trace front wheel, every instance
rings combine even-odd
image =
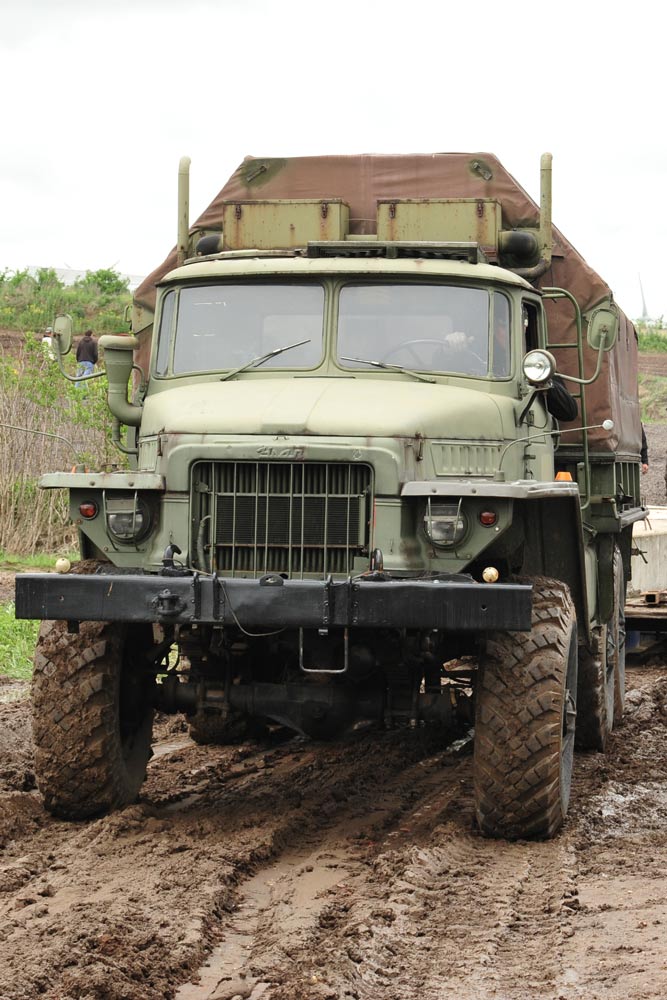
[[[486,654],[481,661],[476,693],[476,714],[474,760],[475,807],[479,828],[485,835],[510,839],[552,837],[562,825],[568,809],[573,763],[577,682],[577,630],[575,609],[567,586],[559,581],[540,578],[534,581],[531,632],[498,633],[488,638]]]
[[[32,693],[36,775],[46,808],[53,814],[66,819],[81,819],[119,807],[135,800],[145,777],[147,763],[151,755],[153,675],[147,669],[146,654],[153,641],[150,626],[119,623],[82,622],[78,633],[70,634],[64,621],[42,623],[36,648]]]

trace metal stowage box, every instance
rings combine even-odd
[[[349,223],[349,207],[339,199],[291,200],[238,201],[223,203],[223,250],[250,249],[286,249],[305,246],[309,241],[330,240],[338,241],[346,239]]]
[[[379,200],[377,204],[377,237],[379,241],[426,241],[469,242],[478,243],[481,247],[497,249],[498,237],[502,227],[502,212],[500,202],[488,199],[397,199],[393,200]]]

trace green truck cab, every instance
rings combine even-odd
[[[52,473],[40,485],[70,490],[71,517],[79,528],[82,561],[66,574],[27,574],[17,577],[17,616],[44,619],[35,660],[34,723],[39,787],[51,812],[76,819],[134,800],[146,772],[153,711],[186,712],[196,741],[229,742],[276,722],[317,739],[330,739],[361,721],[416,726],[435,722],[451,733],[475,721],[475,816],[483,834],[508,837],[552,836],[567,813],[574,747],[601,750],[622,711],[624,679],[624,600],[633,522],[645,516],[639,499],[639,425],[635,332],[604,284],[551,225],[551,158],[543,156],[540,211],[493,157],[442,153],[437,157],[359,157],[246,160],[194,228],[188,225],[187,165],[180,164],[178,248],[136,293],[132,336],[102,337],[115,439],[130,461],[127,471]],[[65,352],[72,333],[61,318],[53,341]]]

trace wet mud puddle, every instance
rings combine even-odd
[[[198,972],[198,982],[183,985],[175,995],[175,1000],[259,1000],[272,985],[255,977],[252,971],[253,954],[265,956],[279,941],[300,942],[315,924],[325,904],[327,891],[337,885],[351,883],[361,866],[346,854],[343,847],[322,850],[321,838],[317,838],[317,845],[285,853],[273,864],[257,873],[246,882],[231,922],[220,945],[214,950],[203,967]],[[350,837],[349,824],[344,833]]]

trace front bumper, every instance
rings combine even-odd
[[[532,586],[523,584],[481,584],[463,579],[395,579],[363,577],[339,581],[287,580],[273,576],[257,580],[195,575],[186,576],[138,575],[112,572],[97,575],[19,574],[16,578],[15,617],[28,619],[148,622],[167,624],[206,623],[247,628],[327,628],[332,627],[440,629],[454,631],[529,631],[531,626]]]

